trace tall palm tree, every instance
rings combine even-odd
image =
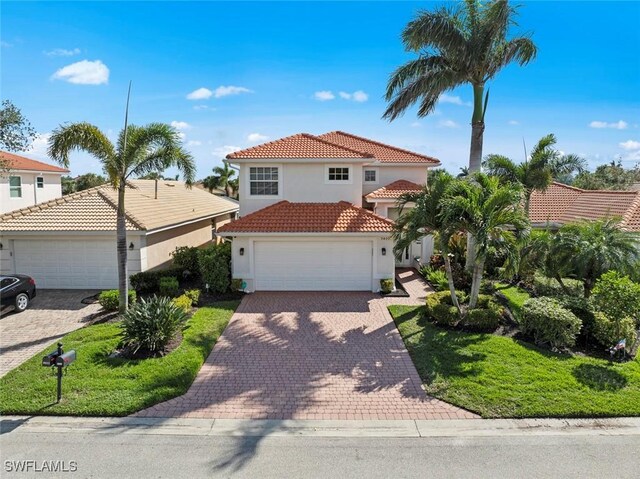
[[[228,162],[224,160],[223,167],[217,166],[212,169],[214,176],[209,176],[203,180],[203,184],[211,193],[214,188],[222,188],[228,197],[233,196],[234,186],[233,178],[237,172],[234,169],[230,167]]]
[[[508,251],[516,247],[518,239],[528,234],[530,229],[528,220],[522,208],[522,187],[516,184],[503,184],[495,177],[477,172],[467,178],[458,180],[452,183],[442,201],[442,220],[453,228],[467,232],[474,237],[474,259],[469,307],[473,309],[477,303],[481,282],[484,272],[485,263],[490,247]]]
[[[571,224],[564,225],[551,240],[549,256],[553,258],[553,263],[556,268],[555,275],[562,287],[566,289],[562,281],[561,277],[572,277],[581,281],[584,286],[584,296],[589,297],[597,279],[607,271],[614,270],[624,274],[634,274],[634,270],[640,259],[640,233],[620,229],[620,218],[608,218],[600,220],[590,221],[585,220]]]
[[[418,116],[423,117],[433,112],[440,95],[464,84],[470,84],[473,89],[473,107],[469,165],[469,172],[475,172],[481,169],[484,122],[488,99],[488,89],[485,94],[485,86],[504,67],[513,62],[524,65],[535,58],[537,50],[535,45],[527,35],[508,39],[509,28],[515,23],[516,7],[512,7],[507,0],[492,0],[484,2],[477,0],[466,0],[453,7],[441,7],[433,11],[421,11],[406,27],[402,33],[402,40],[406,50],[418,54],[417,58],[409,61],[393,72],[387,85],[386,98],[390,103],[383,116],[390,120],[396,119],[415,103],[419,102]]]
[[[452,223],[443,220],[442,210],[443,200],[450,186],[454,180],[453,176],[443,170],[435,170],[431,176],[426,186],[422,191],[413,193],[405,193],[397,200],[401,213],[396,222],[393,235],[395,242],[394,251],[397,257],[413,242],[430,233],[438,233],[440,240],[448,283],[453,305],[460,311],[460,305],[456,294],[448,248],[450,238],[456,231],[451,227]],[[404,210],[409,205],[413,205],[411,209]]]
[[[49,156],[65,167],[69,168],[69,153],[74,150],[83,150],[100,160],[112,187],[118,191],[117,219],[117,242],[120,312],[125,311],[128,306],[127,283],[127,254],[125,200],[125,194],[129,179],[175,166],[182,172],[188,185],[194,180],[195,165],[190,154],[183,149],[179,134],[175,129],[168,125],[160,123],[152,123],[142,127],[131,125],[122,130],[116,143],[114,145],[99,128],[89,123],[83,122],[61,126],[54,130],[49,141]]]
[[[523,187],[525,194],[525,213],[529,213],[530,198],[533,192],[546,190],[555,178],[575,172],[581,172],[585,166],[585,160],[574,154],[564,155],[554,148],[557,139],[552,133],[541,138],[531,151],[530,157],[520,164],[504,156],[495,154],[487,155],[483,164],[488,173],[500,177],[503,181],[520,183]]]

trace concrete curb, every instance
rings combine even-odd
[[[139,418],[135,417],[111,418],[28,416],[5,416],[0,419],[0,434],[17,433],[66,433],[207,436],[249,436],[264,437],[268,436],[349,437],[470,437],[606,435],[610,436],[633,435],[640,436],[640,418],[568,419],[512,419],[478,420],[286,420],[193,419],[167,418]]]

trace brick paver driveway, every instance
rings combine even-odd
[[[320,419],[426,419],[471,418],[473,414],[426,395],[421,386],[421,381],[386,307],[387,303],[416,302],[409,298],[382,299],[379,295],[359,292],[335,293],[259,292],[246,296],[205,363],[187,394],[139,412],[138,416],[217,418]]]
[[[101,309],[100,304],[82,304],[82,300],[96,293],[96,291],[78,290],[39,290],[36,297],[30,304],[27,310],[21,313],[7,312],[0,317],[0,377],[21,364],[48,345],[54,342],[67,333],[81,327],[97,312]]]

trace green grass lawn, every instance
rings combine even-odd
[[[525,301],[530,298],[530,294],[516,286],[514,286],[504,283],[496,283],[496,291],[500,292],[507,298],[509,307],[515,318],[518,321],[521,317],[522,307]]]
[[[428,393],[436,397],[487,417],[576,417],[599,416],[640,416],[640,362],[637,357],[633,362],[613,363],[605,360],[556,354],[510,338],[486,334],[475,334],[438,328],[423,318],[424,307],[406,306],[389,306],[390,310]]]
[[[65,350],[76,349],[77,359],[68,369],[63,378],[63,397],[60,404],[55,404],[56,378],[51,369],[41,366],[42,356],[55,348],[49,347],[0,379],[0,414],[107,416],[123,416],[185,393],[238,305],[238,301],[218,302],[210,307],[200,307],[187,323],[183,333],[183,340],[179,347],[164,357],[142,360],[130,360],[119,358],[107,358],[118,344],[120,330],[117,323],[105,323],[86,327],[68,334],[62,340]]]

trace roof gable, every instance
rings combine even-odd
[[[301,158],[309,159],[314,158],[335,158],[362,159],[371,158],[373,155],[335,144],[310,134],[304,133],[300,133],[232,153],[226,156],[229,159],[270,159]]]
[[[344,201],[336,203],[291,203],[287,201],[282,201],[245,216],[226,225],[219,229],[219,233],[350,233],[379,232],[388,233],[392,232],[394,223],[390,220]]]
[[[365,198],[369,200],[382,199],[398,199],[402,194],[418,192],[422,190],[423,186],[417,184],[406,180],[397,180],[366,195]]]

